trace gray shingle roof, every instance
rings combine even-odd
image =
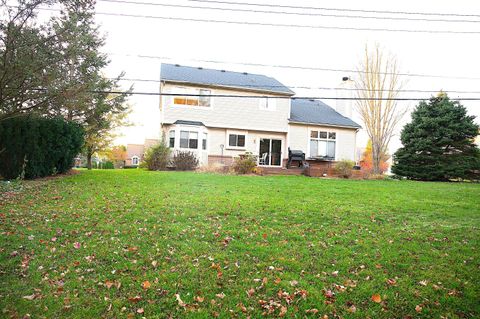
[[[183,66],[175,64],[161,64],[161,80],[168,81],[180,82],[215,86],[237,88],[259,91],[263,91],[271,93],[276,93],[284,95],[294,95],[294,92],[274,78],[262,75],[227,71]]]
[[[186,125],[201,126],[205,126],[202,122],[198,121],[182,120],[177,120],[172,124],[182,124]]]
[[[357,128],[361,128],[361,126],[349,118],[342,115],[326,104],[319,100],[299,99],[292,98],[291,103],[291,107],[290,122],[297,122],[324,125],[330,125]]]

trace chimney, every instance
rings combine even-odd
[[[348,76],[344,76],[336,91],[337,98],[336,102],[336,106],[335,108],[337,112],[348,118],[352,118],[353,107],[354,99],[353,101],[355,91],[354,90],[355,86],[354,85],[354,81],[349,78]]]

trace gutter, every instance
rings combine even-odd
[[[363,127],[354,126],[338,125],[325,123],[321,123],[305,122],[293,121],[289,119],[289,124],[311,125],[318,126],[336,127],[341,128],[352,129],[359,130]]]

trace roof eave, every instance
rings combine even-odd
[[[181,85],[199,86],[213,88],[223,88],[233,90],[237,90],[249,92],[266,93],[274,94],[283,96],[290,97],[295,95],[295,92],[292,91],[288,92],[268,90],[256,89],[239,86],[232,86],[216,84],[210,84],[202,83],[187,81],[171,80],[165,79],[161,79],[162,82],[166,83],[183,84]]]
[[[341,125],[325,123],[304,122],[300,121],[296,121],[289,119],[289,124],[311,125],[318,126],[322,126],[335,127],[351,129],[361,129],[362,127],[358,125],[358,126]]]

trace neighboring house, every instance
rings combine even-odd
[[[126,150],[127,154],[127,157],[125,161],[125,166],[138,166],[143,159],[144,157],[145,151],[152,146],[160,142],[156,139],[145,139],[145,140],[144,144],[127,144]]]
[[[160,100],[161,128],[169,146],[174,150],[189,150],[196,154],[202,165],[218,162],[228,165],[237,157],[247,151],[257,155],[259,166],[276,167],[284,166],[288,158],[288,148],[303,151],[310,162],[320,164],[344,159],[355,160],[356,134],[360,126],[322,102],[317,100],[305,100],[293,98],[294,92],[275,79],[263,75],[162,64],[160,92],[164,95]]]

